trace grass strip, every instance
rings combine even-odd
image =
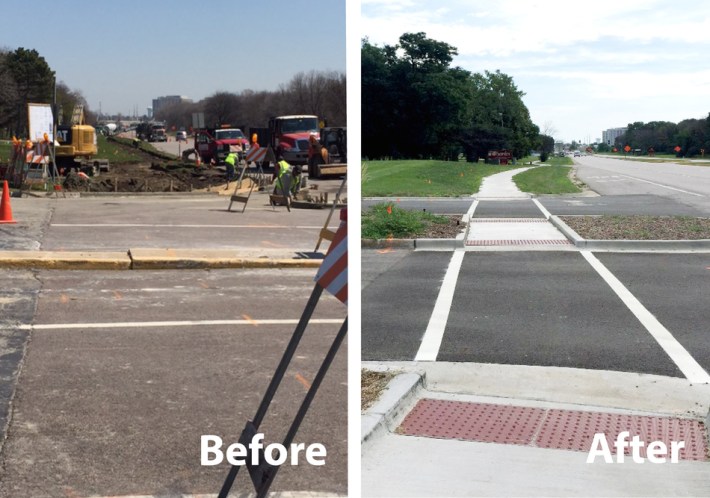
[[[582,190],[570,180],[570,175],[571,166],[541,166],[526,171],[514,176],[513,181],[521,191],[533,194],[561,194],[578,193]]]

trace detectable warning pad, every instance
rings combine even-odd
[[[629,431],[628,439],[638,435],[643,442],[663,441],[668,449],[673,441],[683,441],[685,445],[678,454],[680,460],[707,461],[706,429],[701,421],[669,417],[632,415],[616,413],[554,409],[430,399],[422,399],[406,417],[398,429],[398,433],[414,436],[504,444],[512,444],[535,447],[590,452],[596,433],[604,434],[612,454],[616,451],[615,442],[620,432]],[[639,451],[640,457],[647,458],[645,445]],[[631,455],[631,447],[625,447],[624,455]]]

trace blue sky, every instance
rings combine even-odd
[[[288,82],[295,73],[314,70],[345,72],[345,0],[210,0],[206,1],[184,0],[159,1],[155,0],[75,0],[69,1],[23,0],[3,8],[0,35],[0,48],[14,50],[19,47],[37,50],[55,72],[58,80],[83,93],[92,110],[130,115],[137,109],[139,115],[144,114],[154,98],[166,95],[183,95],[196,101],[220,91],[273,90]]]
[[[678,121],[689,118],[706,118],[710,109],[710,2],[702,0],[597,0],[593,1],[527,0],[362,0],[360,31],[374,44],[395,44],[402,33],[423,31],[431,38],[448,43],[459,49],[453,64],[473,72],[494,71],[498,69],[512,77],[518,89],[526,93],[524,99],[533,120],[542,130],[554,130],[555,139],[585,141],[601,138],[602,130],[623,126],[636,121]]]

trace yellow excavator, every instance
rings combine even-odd
[[[85,124],[83,105],[76,105],[74,108],[70,125],[58,125],[57,132],[55,154],[57,165],[60,169],[74,168],[78,169],[91,163],[91,158],[98,153],[96,134],[95,127]],[[93,166],[99,166],[99,164],[93,164]]]

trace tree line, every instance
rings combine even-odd
[[[525,157],[533,148],[550,153],[555,142],[552,137],[541,135],[539,127],[532,123],[528,110],[522,100],[524,92],[518,90],[511,77],[500,72],[472,73],[459,67],[450,67],[458,49],[446,43],[427,38],[425,33],[404,33],[396,45],[377,46],[364,39],[361,46],[362,96],[362,156],[370,158],[382,157],[456,159],[462,155],[471,162],[487,156],[489,150],[509,149],[516,158]]]
[[[314,71],[297,73],[288,83],[283,84],[275,91],[263,91],[245,90],[240,93],[218,91],[197,103],[176,104],[162,109],[153,118],[166,122],[171,127],[188,129],[192,124],[192,113],[199,112],[205,113],[205,123],[210,125],[227,123],[248,126],[265,126],[270,116],[294,114],[313,114],[328,121],[329,126],[346,126],[346,78],[344,73],[332,71]],[[19,48],[13,51],[0,48],[0,137],[8,138],[12,136],[23,138],[28,136],[27,103],[53,103],[55,88],[59,123],[69,123],[75,104],[83,104],[86,122],[96,126],[99,117],[91,109],[80,90],[72,89],[63,82],[56,83],[56,75],[44,58],[34,49]]]
[[[597,151],[606,152],[615,146],[620,152],[627,145],[633,150],[639,149],[645,154],[651,151],[663,154],[673,154],[686,157],[700,156],[704,153],[710,154],[710,112],[705,119],[687,119],[677,123],[664,121],[642,122],[635,122],[628,125],[625,134],[617,137],[614,144],[600,144]],[[680,151],[676,152],[675,147],[680,147]]]
[[[209,125],[226,124],[245,127],[261,127],[267,125],[269,117],[281,115],[302,114],[311,114],[327,121],[329,126],[346,126],[346,78],[343,73],[332,71],[313,71],[297,73],[288,83],[280,85],[276,91],[263,91],[245,90],[239,93],[219,91],[197,103],[176,103],[162,108],[156,112],[154,118],[165,122],[171,127],[189,129],[192,125],[192,113],[202,112],[205,116],[205,123]]]

